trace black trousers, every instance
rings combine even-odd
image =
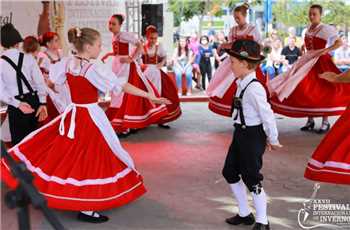
[[[233,139],[231,144],[227,155],[222,173],[224,177],[229,184],[237,183],[241,178],[247,187],[250,192],[252,192],[259,187],[261,188],[261,181],[263,180],[263,176],[260,172],[263,164],[262,158],[265,151],[266,145],[266,135],[263,129],[263,125],[253,126],[249,126],[245,128],[247,129],[242,129],[241,126],[236,124],[233,136]]]
[[[12,144],[14,145],[18,143],[31,132],[37,129],[38,125],[38,122],[36,116],[35,118],[35,113],[27,114],[25,114],[19,109],[10,105],[8,105],[7,111],[9,120],[10,134],[11,134]]]
[[[201,61],[200,64],[200,70],[202,77],[202,85],[203,89],[206,89],[206,76],[208,79],[208,83],[211,79],[212,75],[212,69],[210,60],[208,61]]]

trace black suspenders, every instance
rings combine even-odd
[[[23,60],[24,58],[24,54],[20,52],[19,55],[18,61],[18,65],[17,65],[8,57],[4,55],[0,57],[7,62],[13,67],[16,72],[17,83],[19,95],[15,96],[16,99],[29,103],[33,108],[33,109],[37,109],[40,105],[39,99],[36,90],[35,92],[24,75],[22,71]],[[23,81],[29,92],[30,93],[23,93],[23,88],[22,81]]]
[[[243,96],[245,92],[249,85],[253,82],[258,82],[260,81],[256,79],[252,79],[247,85],[240,93],[239,97],[236,97],[234,98],[231,110],[231,114],[233,113],[234,109],[237,109],[237,112],[234,118],[234,121],[237,120],[238,116],[239,115],[241,123],[241,126],[244,130],[246,127],[245,118],[244,118],[242,102]]]
[[[23,63],[24,54],[22,53],[21,53],[19,54],[18,65],[17,65],[8,57],[4,55],[1,56],[1,58],[5,60],[7,62],[15,69],[16,73],[18,90],[19,91],[19,95],[23,95],[23,91],[22,80],[26,86],[31,93],[34,92],[28,81],[21,71]]]

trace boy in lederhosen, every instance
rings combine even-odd
[[[41,72],[33,56],[29,54],[22,53],[19,49],[19,45],[22,41],[22,37],[12,24],[6,24],[1,27],[1,44],[5,49],[0,58],[1,73],[0,78],[0,100],[8,105],[7,112],[8,117],[12,143],[14,145],[20,142],[26,136],[37,128],[38,121],[41,121],[47,118],[46,99],[46,86]]]
[[[262,157],[266,147],[270,149],[277,149],[282,147],[278,140],[278,133],[274,114],[267,100],[267,93],[263,85],[256,78],[255,69],[264,58],[261,54],[260,45],[253,40],[236,40],[230,49],[225,50],[230,56],[233,74],[238,78],[237,83],[237,89],[234,101],[234,129],[233,139],[226,158],[223,170],[223,176],[229,184],[238,203],[239,208],[239,212],[236,216],[226,219],[227,223],[234,225],[244,224],[249,225],[255,224],[252,230],[270,229],[266,213],[267,205],[266,195],[261,183],[263,176],[260,172],[262,165]],[[256,221],[250,210],[248,204],[246,188],[251,192],[256,213]]]

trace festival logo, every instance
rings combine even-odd
[[[314,229],[318,228],[327,229],[350,229],[350,203],[338,202],[333,202],[329,199],[316,199],[317,192],[320,186],[317,182],[314,187],[313,193],[309,200],[303,201],[303,208],[299,210],[298,215],[298,220],[299,226],[303,229]]]

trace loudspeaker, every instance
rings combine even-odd
[[[145,29],[150,25],[154,25],[157,29],[159,36],[163,36],[163,4],[142,4],[141,10],[142,18],[142,36],[145,36]]]

